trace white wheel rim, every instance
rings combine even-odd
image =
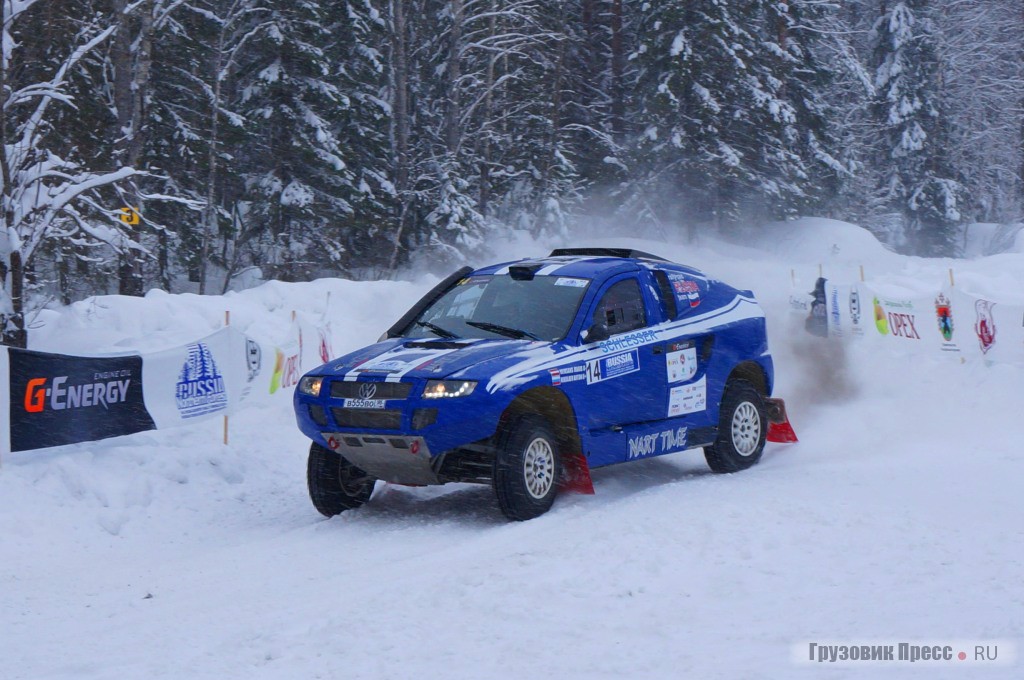
[[[759,443],[761,431],[761,420],[757,408],[751,402],[741,402],[734,412],[731,425],[731,430],[733,446],[739,455],[747,457],[755,453]]]
[[[526,449],[524,457],[524,478],[527,491],[534,499],[543,499],[549,492],[554,482],[554,463],[555,459],[553,450],[550,444],[546,439],[538,437],[530,442]]]

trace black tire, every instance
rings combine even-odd
[[[368,501],[373,491],[376,480],[349,462],[339,454],[313,442],[310,448],[307,467],[307,482],[310,497],[315,508],[322,514],[328,517],[332,517],[346,510],[357,508]]]
[[[763,452],[768,425],[764,397],[749,381],[736,379],[730,382],[726,387],[721,404],[718,436],[714,444],[703,449],[707,463],[713,472],[726,473],[739,471],[750,467],[759,461]]]
[[[558,475],[561,468],[561,459],[557,441],[549,424],[541,417],[534,415],[524,415],[514,422],[500,439],[493,470],[493,487],[501,510],[505,516],[514,521],[528,520],[545,513],[551,508],[558,490]]]

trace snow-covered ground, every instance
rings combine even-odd
[[[1024,254],[956,261],[894,256],[857,227],[810,219],[738,245],[707,241],[692,245],[581,235],[576,240],[596,245],[629,245],[693,265],[757,294],[768,312],[778,383],[801,441],[791,446],[769,445],[760,466],[735,475],[711,475],[698,450],[594,472],[596,496],[562,496],[549,514],[525,523],[505,522],[489,488],[467,485],[418,489],[384,485],[363,509],[326,521],[313,510],[304,490],[306,442],[295,427],[288,398],[260,400],[232,418],[230,446],[222,446],[220,421],[89,444],[7,456],[0,471],[0,679],[262,678],[689,678],[890,677],[1021,678],[1024,634],[1024,417],[1024,369],[889,355],[872,346],[832,344],[807,336],[786,303],[795,277],[798,291],[810,291],[820,263],[827,275],[853,282],[863,264],[871,281],[937,290],[953,266],[962,285],[1008,303],[1022,304]],[[73,352],[157,349],[200,337],[220,325],[225,307],[241,329],[271,337],[293,307],[328,316],[336,333],[336,354],[373,341],[433,279],[412,282],[275,284],[221,298],[152,294],[144,299],[102,298],[38,316],[33,347]],[[804,663],[808,642],[885,643],[999,640],[1002,665],[952,661],[936,666],[901,664],[836,666]],[[494,248],[509,256],[544,253],[545,246],[520,242]]]

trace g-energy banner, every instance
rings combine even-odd
[[[9,348],[9,376],[10,446],[14,452],[96,440],[154,429],[155,425],[144,403],[142,384],[142,357],[138,355],[107,357],[79,357]]]

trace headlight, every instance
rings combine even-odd
[[[456,397],[466,396],[472,393],[476,386],[476,381],[444,380],[431,380],[427,382],[423,397],[427,398]]]
[[[323,377],[304,377],[300,380],[299,387],[299,391],[303,394],[315,397],[319,397],[321,386],[323,381]]]

